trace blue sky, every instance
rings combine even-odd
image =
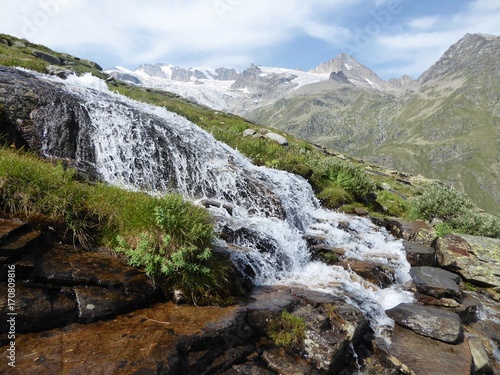
[[[139,64],[160,62],[186,67],[200,66],[219,67],[233,67],[240,71],[252,64],[308,70],[346,51],[385,79],[406,74],[416,78],[429,67],[454,43],[468,33],[482,33],[500,35],[500,0],[307,0],[120,0],[22,0],[3,4],[0,16],[0,33],[7,33],[49,46],[53,49],[96,61],[105,68],[120,65],[134,70]]]

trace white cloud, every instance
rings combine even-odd
[[[398,77],[404,74],[409,74],[416,78],[438,60],[445,51],[467,33],[486,33],[500,35],[500,0],[470,0],[464,10],[449,14],[445,16],[417,16],[407,22],[407,28],[402,31],[394,33],[384,32],[374,38],[372,47],[362,53],[367,56],[371,55],[375,63],[382,68],[376,70],[383,77]],[[378,54],[374,51],[384,51]]]
[[[324,20],[324,15],[346,7],[341,0],[312,0],[305,2],[298,0],[183,0],[162,1],[158,0],[123,0],[119,2],[108,0],[25,0],[21,2],[10,2],[3,7],[0,22],[3,27],[3,32],[10,33],[63,50],[74,50],[76,46],[93,46],[114,55],[120,60],[133,64],[158,61],[169,58],[173,60],[200,56],[212,61],[216,55],[233,56],[231,60],[238,61],[240,56],[255,56],[264,48],[286,42],[302,32],[321,39],[331,41],[348,33],[346,29]]]

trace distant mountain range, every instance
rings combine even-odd
[[[399,79],[383,80],[351,56],[342,54],[308,72],[288,69],[252,66],[240,73],[228,68],[181,68],[163,64],[144,65],[133,71],[118,67],[108,71],[112,76],[131,83],[170,91],[215,109],[235,113],[262,124],[281,129],[318,144],[392,168],[445,181],[464,191],[481,207],[493,214],[500,214],[500,37],[480,34],[467,34],[416,80],[406,75]]]

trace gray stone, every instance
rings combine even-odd
[[[243,137],[254,136],[256,133],[256,131],[252,129],[247,129],[243,131]]]
[[[440,238],[437,242],[437,258],[440,266],[451,269],[461,275],[464,279],[481,285],[499,287],[500,285],[500,239],[497,239],[467,235],[450,234]]]
[[[51,64],[56,65],[62,65],[62,62],[60,58],[54,55],[47,53],[39,51],[34,51],[33,50],[32,55],[45,61]]]
[[[403,241],[403,246],[406,253],[406,257],[408,261],[411,265],[415,267],[424,266],[435,266],[435,249],[429,246],[423,245],[419,243],[407,241]]]
[[[446,311],[436,308],[404,303],[386,311],[387,315],[394,320],[397,325],[408,328],[421,335],[445,342],[454,344],[459,342],[463,337],[463,332],[460,319],[458,315],[452,312]]]
[[[264,135],[265,138],[275,141],[280,145],[283,146],[287,146],[288,144],[288,142],[286,138],[280,135],[275,133],[269,132]]]
[[[417,290],[425,294],[439,298],[448,298],[446,297],[460,298],[461,294],[459,287],[461,281],[460,276],[442,269],[425,266],[423,267],[411,267],[410,274],[417,288]]]

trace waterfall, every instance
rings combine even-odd
[[[411,294],[402,290],[402,285],[409,280],[409,265],[406,260],[401,241],[396,241],[383,229],[376,227],[366,219],[329,211],[321,208],[306,180],[290,173],[253,165],[248,159],[226,145],[215,140],[211,135],[184,118],[162,108],[136,102],[109,91],[105,84],[96,78],[87,75],[82,77],[71,76],[65,81],[55,78],[47,78],[81,100],[86,112],[89,136],[93,141],[94,160],[81,160],[92,164],[103,179],[110,183],[129,189],[141,189],[155,194],[176,191],[195,201],[201,202],[208,199],[213,202],[209,209],[217,220],[216,229],[220,234],[219,242],[228,241],[235,250],[231,256],[235,264],[253,277],[255,283],[262,285],[291,285],[318,290],[341,296],[362,310],[371,318],[374,328],[379,331],[393,323],[384,313],[384,309],[412,300]],[[346,257],[362,260],[371,260],[393,267],[397,272],[395,284],[383,289],[365,281],[349,270],[312,261],[304,235],[323,236],[329,245],[346,249]],[[45,127],[51,128],[50,116],[41,116],[46,119]]]

